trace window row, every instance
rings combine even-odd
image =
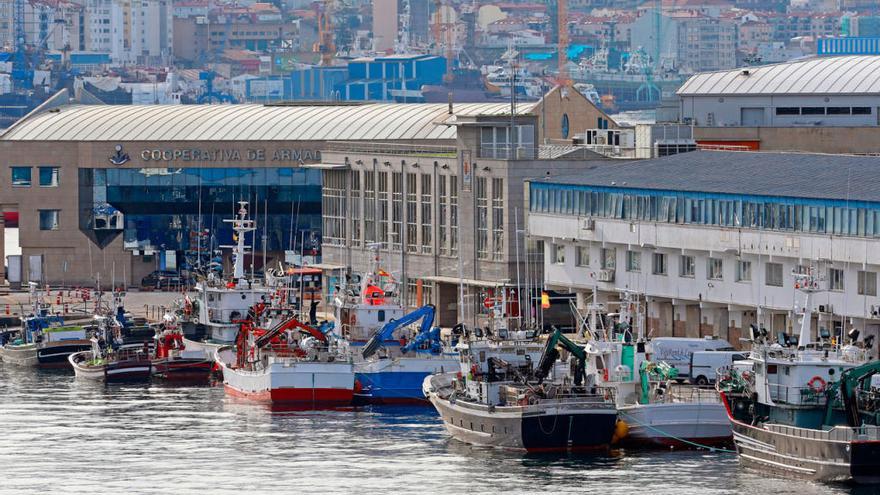
[[[857,271],[857,294],[862,295],[877,296],[877,272],[867,271]],[[783,263],[766,262],[764,284],[773,287],[784,287]],[[828,267],[825,277],[828,291],[845,291],[845,272],[841,269]],[[653,252],[650,257],[650,274],[668,276],[669,255],[665,253]],[[724,259],[709,256],[706,260],[706,280],[724,280]],[[695,278],[696,257],[692,255],[678,255],[679,267],[678,276],[682,278]],[[752,261],[746,260],[736,260],[734,276],[736,282],[753,282]],[[626,272],[640,273],[644,270],[641,251],[626,250]],[[600,268],[612,270],[616,268],[617,248],[600,248]],[[564,265],[566,261],[564,244],[549,244],[549,263]],[[586,267],[590,266],[589,246],[575,246],[575,266]],[[807,273],[808,267],[798,265],[797,273]]]
[[[591,216],[629,220],[640,220],[679,224],[690,224],[748,228],[764,230],[805,232],[867,237],[880,237],[880,208],[821,205],[795,200],[764,201],[740,199],[705,198],[684,195],[664,196],[652,194],[629,194],[562,187],[558,188],[532,183],[530,195],[530,211],[538,213],[557,213],[566,215]]]
[[[851,107],[847,106],[845,107],[775,107],[775,114],[779,116],[818,115],[871,115],[872,111],[871,107]]]
[[[38,178],[40,187],[58,187],[60,184],[60,167],[50,166],[41,166],[36,168],[38,169]],[[11,169],[11,178],[12,186],[17,187],[30,187],[32,184],[32,171],[33,167],[19,166],[13,166]]]

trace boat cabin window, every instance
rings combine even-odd
[[[213,302],[214,300],[214,294],[210,293],[208,296],[208,300],[209,302]]]
[[[479,356],[480,363],[481,362],[485,362],[486,358],[486,354],[485,351],[480,351]]]
[[[525,349],[517,349],[516,351],[516,355],[524,355],[525,353]]]
[[[772,365],[767,365],[767,373],[770,374],[777,374],[777,365],[773,365],[771,364]]]
[[[786,366],[783,366],[784,373],[787,377],[790,373],[790,367]]]
[[[379,322],[384,322],[385,320],[385,312],[384,310],[380,310],[378,311],[378,315],[377,317]]]

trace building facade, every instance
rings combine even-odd
[[[738,346],[752,323],[774,332],[797,332],[796,310],[804,299],[794,274],[814,270],[823,281],[812,308],[814,332],[823,327],[836,334],[854,327],[875,336],[880,328],[880,299],[876,290],[880,259],[875,248],[880,242],[880,204],[873,172],[880,162],[877,158],[799,154],[698,151],[657,159],[598,168],[578,177],[530,181],[527,187],[529,235],[544,242],[545,282],[549,288],[576,293],[582,309],[593,301],[606,304],[618,300],[621,290],[635,291],[647,300],[648,331],[655,336],[720,337]]]
[[[221,220],[230,218],[239,200],[249,201],[261,231],[253,243],[256,268],[284,260],[286,251],[319,251],[321,234],[321,171],[303,166],[321,162],[321,152],[329,141],[384,142],[403,144],[454,143],[456,128],[434,124],[449,117],[447,104],[303,105],[150,105],[113,106],[70,104],[64,91],[36,112],[7,130],[0,138],[4,179],[0,183],[0,209],[18,214],[24,268],[23,281],[38,280],[57,285],[108,283],[136,284],[151,270],[187,268],[231,242],[231,233]],[[466,114],[468,105],[458,106]]]
[[[354,143],[335,143],[322,151],[323,185],[323,259],[326,264],[349,268],[357,274],[370,269],[376,246],[384,269],[402,280],[407,304],[412,307],[430,303],[437,305],[440,325],[451,325],[461,321],[476,322],[485,309],[482,301],[501,290],[535,285],[540,278],[540,263],[527,263],[529,249],[522,234],[525,223],[523,180],[530,177],[578,172],[596,162],[612,161],[582,149],[542,148],[540,142],[563,139],[563,128],[587,129],[600,118],[611,120],[577,92],[555,88],[538,103],[521,105],[512,120],[508,104],[455,105],[445,118],[436,120],[435,125],[455,129],[455,141],[436,141],[427,146],[397,146],[392,143],[375,143],[365,146]]]

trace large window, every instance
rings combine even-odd
[[[711,257],[707,259],[707,279],[714,280],[723,280],[723,260],[719,258],[713,258]]]
[[[601,261],[601,268],[606,269],[612,270],[616,268],[616,248],[602,248],[601,253],[602,254]]]
[[[11,178],[13,187],[30,187],[32,182],[32,171],[31,167],[11,167]]]
[[[667,255],[663,253],[653,253],[653,262],[652,273],[656,275],[667,275]]]
[[[415,173],[407,173],[406,176],[406,251],[410,253],[417,253],[419,249],[418,236],[418,219],[417,215],[418,209],[418,175]]]
[[[767,263],[766,266],[765,282],[767,286],[782,287],[783,285],[783,265],[779,263]]]
[[[828,273],[829,290],[836,291],[844,291],[844,271],[841,269],[829,268]]]
[[[550,264],[558,264],[565,265],[565,246],[560,244],[550,244]]]
[[[59,224],[60,210],[56,210],[39,210],[39,229],[44,231],[53,230],[59,230]]]
[[[402,190],[403,174],[400,172],[392,172],[392,191],[391,195],[392,201],[392,214],[391,223],[392,223],[390,244],[392,250],[399,251],[401,247],[402,239],[403,217],[403,194]]]
[[[60,167],[52,167],[44,166],[39,168],[39,187],[58,187],[60,184]]]
[[[577,246],[576,251],[576,266],[586,267],[590,265],[590,250],[589,246]]]
[[[499,261],[503,260],[504,240],[504,201],[503,178],[493,178],[492,181],[492,244],[493,260]]]
[[[751,261],[739,260],[736,264],[736,282],[746,282],[752,280],[751,275]]]
[[[371,171],[364,171],[364,237],[367,244],[372,243],[377,241],[376,224],[377,205],[376,196],[376,185],[375,174]]]
[[[641,272],[641,253],[636,251],[627,251],[627,262],[626,267],[627,271],[632,272]]]
[[[694,278],[695,274],[695,260],[694,256],[688,255],[681,255],[679,262],[680,263],[679,270],[679,276],[686,278]]]
[[[327,171],[324,175],[324,183],[322,189],[323,202],[322,206],[323,228],[323,242],[328,245],[345,246],[345,226],[348,213],[346,206],[346,190],[345,183],[346,171]]]
[[[432,176],[424,173],[421,177],[421,192],[420,196],[421,202],[421,217],[420,221],[421,229],[421,252],[424,254],[432,254],[433,250],[432,237],[433,228],[432,217],[432,198],[433,194],[432,183]]]
[[[458,213],[458,176],[449,176],[450,186],[449,192],[450,196],[450,254],[454,256],[458,253],[458,234],[459,230]]]
[[[383,248],[388,248],[389,218],[388,210],[389,206],[388,172],[378,172],[378,200],[377,237],[377,242],[381,243]]]
[[[438,178],[438,216],[437,220],[438,226],[438,246],[439,254],[445,256],[449,255],[449,235],[447,231],[448,225],[449,205],[448,187],[447,184],[449,177],[440,175]]]
[[[477,234],[476,244],[477,246],[477,259],[489,259],[488,232],[488,200],[487,181],[486,177],[477,177],[476,182],[476,218],[475,218]]]
[[[361,218],[361,203],[360,199],[361,193],[361,172],[358,170],[352,170],[350,173],[350,185],[349,189],[350,193],[349,210],[351,230],[351,242],[354,247],[359,247],[362,245]]]
[[[858,295],[877,296],[877,273],[869,271],[858,271]]]

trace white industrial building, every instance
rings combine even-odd
[[[880,103],[880,56],[837,56],[812,58],[777,64],[703,73],[692,76],[678,91],[682,121],[701,127],[852,127],[878,126],[878,110]]]
[[[803,302],[803,294],[795,288],[794,273],[812,269],[821,275],[825,289],[814,296],[814,331],[824,327],[832,332],[856,328],[876,335],[880,326],[880,299],[877,295],[877,274],[880,268],[880,184],[876,178],[880,158],[783,153],[698,151],[656,159],[596,166],[575,177],[529,180],[527,190],[529,236],[545,245],[545,284],[549,289],[576,294],[579,306],[583,309],[589,302],[606,303],[618,300],[621,289],[634,291],[646,297],[648,330],[656,336],[719,336],[736,345],[753,322],[775,332],[789,331],[796,325],[795,307]]]

